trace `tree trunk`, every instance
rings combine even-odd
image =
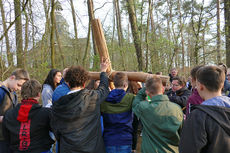
[[[90,47],[90,37],[91,27],[91,23],[89,20],[88,28],[88,32],[86,46],[84,55],[83,60],[83,65],[86,69],[86,62],[88,54],[88,51]]]
[[[142,56],[142,50],[140,41],[140,37],[139,32],[137,27],[137,23],[135,14],[134,5],[134,1],[132,0],[126,0],[127,4],[128,11],[130,24],[131,24],[132,33],[135,47],[136,51],[136,53],[138,64],[138,70],[141,71],[142,71],[143,67]]]
[[[56,38],[58,45],[59,52],[61,57],[62,65],[63,68],[65,68],[65,56],[63,54],[62,50],[62,46],[61,42],[57,28],[56,21],[56,16],[54,16],[54,20],[55,30]]]
[[[121,22],[121,18],[120,11],[119,2],[118,0],[114,0],[114,6],[116,14],[117,31],[118,35],[118,40],[120,48],[119,48],[121,56],[122,65],[125,70],[126,68],[124,60],[124,52],[122,46],[123,48],[123,36]]]
[[[15,17],[18,17],[15,22],[16,39],[16,45],[17,61],[17,67],[22,68],[24,68],[25,65],[23,63],[23,47],[22,30],[21,13],[21,5],[20,0],[14,0],[14,7],[15,13]]]
[[[121,17],[120,12],[119,1],[118,0],[114,0],[114,4],[116,13],[116,17],[117,29],[118,36],[119,46],[123,46],[123,35],[121,23]]]
[[[202,4],[200,10],[200,11],[199,17],[197,25],[194,24],[194,8],[192,8],[192,27],[196,40],[195,38],[195,43],[194,54],[195,64],[198,65],[199,63],[199,49],[201,48],[199,44],[200,42],[200,35],[202,23],[203,17],[202,18],[204,7],[204,0],[202,2]],[[195,27],[196,26],[197,26],[197,30],[196,32]]]
[[[202,43],[203,53],[203,64],[205,65],[206,64],[206,60],[205,53],[206,53],[205,48],[205,30],[203,30],[202,39],[202,41],[203,45]]]
[[[50,32],[50,28],[51,28],[49,15],[50,1],[48,1],[49,3],[47,8],[46,0],[43,0],[44,13],[45,13],[46,20],[45,27],[45,31],[42,37],[41,52],[41,61],[42,63],[46,61],[45,60],[44,55],[48,54],[49,51],[50,53],[50,48],[52,47],[47,47],[51,44],[50,40],[51,40],[50,36],[51,36]]]
[[[149,37],[148,39],[149,35],[148,36],[149,32],[149,27],[150,17],[151,9],[149,8],[147,20],[147,24],[145,38],[146,47],[145,62],[145,68],[146,72],[150,71],[148,70],[149,66]]]
[[[230,0],[224,0],[224,8],[225,14],[224,12],[225,18],[225,31],[226,47],[226,63],[229,68],[230,66]]]
[[[70,0],[71,8],[73,21],[75,36],[75,40],[79,39],[78,38],[77,26],[75,13],[75,9],[73,4],[73,0]]]
[[[3,30],[6,31],[5,36],[4,34],[5,38],[6,45],[7,57],[8,64],[9,68],[11,66],[13,66],[13,55],[10,50],[10,45],[7,29],[5,17],[5,13],[4,8],[2,2],[2,0],[0,0],[1,17],[2,17]]]
[[[51,20],[51,32],[50,39],[51,55],[51,68],[55,68],[55,37],[54,39],[55,33],[55,20],[54,22],[55,18],[55,11],[54,13],[55,9],[55,0],[52,0],[51,3],[51,10],[50,14]]]
[[[153,4],[152,0],[149,0],[149,10],[150,14],[151,26],[151,31],[154,38],[156,35],[155,29],[155,25],[153,16],[152,11],[153,13]]]
[[[29,34],[29,19],[27,10],[29,9],[26,10],[24,12],[26,21],[25,24],[25,33],[24,40],[25,38],[24,51],[24,56],[23,61],[26,68],[27,66],[27,59],[28,55],[27,57],[28,50],[29,36],[28,32]]]
[[[224,0],[224,9],[225,13],[224,11],[225,19],[225,31],[226,47],[226,63],[229,68],[230,66],[230,0]]]
[[[70,0],[71,9],[72,13],[73,22],[74,28],[75,37],[74,44],[74,50],[76,58],[76,61],[80,61],[80,62],[84,60],[85,59],[81,60],[81,57],[80,52],[77,52],[79,48],[78,39],[77,24],[76,19],[75,10],[73,2],[73,0]]]
[[[181,0],[178,0],[178,8],[179,14],[180,18],[179,16],[180,24],[180,33],[181,39],[182,53],[182,63],[183,73],[185,73],[185,57],[184,42],[183,29],[184,27],[182,21],[181,5]]]
[[[33,54],[34,62],[33,63],[33,67],[37,68],[38,67],[38,63],[37,60],[38,62],[37,56],[38,58],[37,53],[38,52],[34,52],[35,44],[35,33],[34,26],[35,28],[33,14],[31,0],[29,3],[29,8],[30,8],[29,12],[31,20],[32,28],[32,50],[31,50]]]
[[[221,43],[220,27],[220,0],[217,0],[217,62],[220,63],[221,61],[220,49]]]

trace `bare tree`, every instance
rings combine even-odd
[[[55,18],[55,0],[52,0],[51,3],[51,10],[50,14],[51,20],[51,32],[50,39],[51,55],[51,67],[54,68],[55,68],[55,37],[54,39],[55,33],[55,20],[54,22]]]
[[[24,66],[23,59],[23,45],[22,30],[21,13],[21,5],[20,0],[14,0],[14,7],[15,13],[15,17],[18,17],[15,22],[16,39],[17,57],[17,67],[21,67],[24,68],[25,64]]]
[[[137,26],[136,15],[135,17],[134,1],[132,0],[126,0],[127,4],[128,11],[130,24],[131,24],[132,34],[134,40],[134,44],[135,46],[137,59],[138,63],[138,67],[139,71],[142,71],[143,68],[142,53],[141,43],[140,36]]]
[[[220,27],[220,0],[215,1],[217,2],[217,62],[220,63],[221,61],[220,50],[221,42]]]
[[[0,0],[1,17],[2,17],[3,30],[6,31],[4,36],[5,36],[6,47],[7,53],[7,57],[8,65],[11,66],[13,65],[13,55],[10,50],[10,44],[8,34],[6,22],[5,17],[5,13],[4,8],[2,2],[2,0]]]
[[[122,46],[123,48],[123,35],[121,23],[121,16],[120,11],[119,2],[118,0],[114,0],[114,6],[116,14],[116,22],[117,26],[118,40],[120,48],[119,48],[121,56],[121,59],[122,65],[125,71],[126,68],[124,58],[124,54]]]
[[[73,2],[73,0],[70,0],[71,9],[72,13],[73,22],[75,35],[75,40],[79,39],[78,38],[77,25],[76,21],[75,10]]]
[[[224,12],[225,18],[225,31],[226,47],[226,63],[229,68],[230,66],[230,0],[224,0],[224,8],[225,14]]]

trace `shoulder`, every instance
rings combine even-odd
[[[0,87],[0,103],[3,101],[6,94],[7,93],[6,90]]]
[[[41,114],[44,116],[46,116],[50,114],[52,110],[51,108],[45,107],[41,107],[39,113],[40,111],[40,115]]]
[[[50,85],[46,84],[43,85],[42,94],[49,93],[53,93],[52,87]]]
[[[127,94],[123,97],[128,99],[130,100],[133,100],[135,97],[135,95],[131,93],[125,93]]]
[[[52,87],[50,85],[46,84],[43,85],[43,90],[52,90]]]
[[[184,88],[183,93],[186,94],[192,94],[192,91],[187,89],[188,88]]]
[[[0,88],[0,96],[4,95],[3,96],[6,94],[6,90],[1,87]]]

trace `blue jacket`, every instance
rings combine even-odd
[[[113,89],[109,94],[106,100],[106,101],[101,104],[101,110],[103,118],[104,124],[104,134],[103,136],[105,145],[108,146],[130,145],[132,144],[132,134],[133,130],[132,123],[132,102],[134,98],[134,94],[126,94],[125,90],[119,89]]]
[[[65,95],[67,95],[67,94],[70,90],[69,86],[64,82],[56,88],[53,93],[52,98],[52,103],[58,100],[60,100],[58,99]]]

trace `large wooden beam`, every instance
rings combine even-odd
[[[104,35],[104,34],[101,23],[99,19],[93,19],[92,22],[93,33],[95,38],[97,49],[99,53],[100,57],[100,61],[102,61],[104,59],[108,59],[110,61],[109,53],[108,50],[106,42]],[[108,69],[107,68],[107,73],[110,73],[112,71],[112,67],[110,62],[110,65]]]
[[[104,60],[102,59],[107,59],[110,61],[109,53],[108,50],[102,27],[102,26],[99,19],[93,19],[92,22],[92,27],[95,41],[96,41],[97,50],[98,50],[100,57],[100,61]],[[128,75],[128,79],[131,81],[136,81],[145,82],[146,79],[149,74],[148,73],[140,72],[130,72],[120,71],[125,73]],[[90,78],[94,80],[99,80],[100,78],[100,73],[98,72],[90,72]],[[118,71],[112,71],[112,67],[110,62],[110,65],[108,69],[107,70],[108,75],[109,73],[109,78],[112,79],[113,77]],[[169,79],[169,77],[167,76],[159,76],[161,77],[163,82],[167,82]],[[110,86],[113,90],[114,87],[112,83],[111,82]]]
[[[117,72],[123,72],[127,74],[128,78],[128,80],[132,81],[145,82],[148,75],[149,75],[148,73],[140,72],[134,72],[118,71],[113,71],[109,77],[112,80],[114,76]],[[90,78],[90,79],[95,80],[99,80],[100,78],[100,73],[98,72],[89,72]],[[168,76],[160,75],[159,75],[163,82],[165,82],[169,81],[169,77]]]

